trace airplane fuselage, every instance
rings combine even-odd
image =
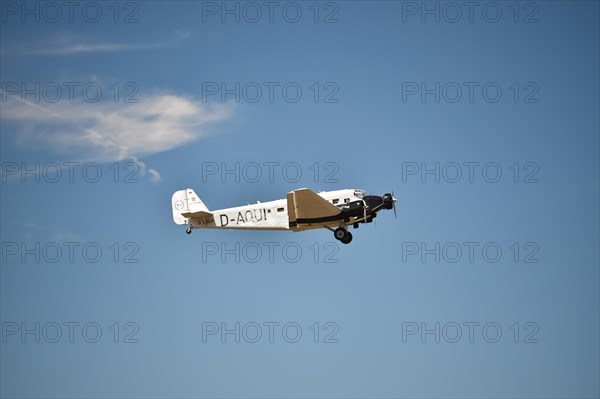
[[[207,215],[200,219],[194,218],[187,221],[195,228],[251,229],[278,230],[301,230],[294,226],[290,226],[288,215],[288,206],[286,198],[272,201],[271,201],[230,208],[227,208],[211,211],[212,215]],[[352,202],[361,201],[360,197],[362,190],[345,189],[318,193],[319,196],[342,209],[342,207]],[[340,224],[339,219],[330,222],[310,223],[306,223],[302,229],[321,228],[325,225],[336,226]]]

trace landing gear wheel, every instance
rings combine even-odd
[[[191,234],[192,230],[191,227],[188,227],[186,231],[187,234]]]
[[[349,244],[352,240],[353,237],[351,233],[349,232],[347,232],[347,234],[345,238],[339,240],[344,244]]]
[[[342,240],[349,234],[345,229],[340,227],[334,230],[334,236],[336,239],[341,241]]]

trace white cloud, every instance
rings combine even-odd
[[[87,53],[111,52],[141,50],[168,47],[172,46],[187,39],[191,36],[191,31],[187,30],[177,30],[171,33],[171,38],[152,43],[132,43],[110,42],[99,42],[96,40],[69,34],[64,34],[51,38],[45,42],[41,48],[38,43],[32,48],[26,44],[18,46],[20,48],[26,48],[27,50],[17,52],[24,55],[43,55],[64,56]]]
[[[156,183],[160,181],[161,177],[159,173],[154,169],[149,169],[150,179],[151,181]]]
[[[27,223],[11,221],[7,221],[6,224],[11,227],[11,231],[21,232],[18,235],[19,239],[31,243],[42,240],[48,240],[51,242],[63,243],[64,242],[76,242],[81,240],[81,237],[77,234],[67,231],[63,226],[55,225],[43,225],[35,223]]]
[[[156,47],[155,45],[129,44],[110,43],[100,43],[96,44],[75,44],[51,48],[35,50],[31,51],[25,54],[32,55],[68,55],[81,53],[102,52],[111,52],[144,49]]]
[[[142,176],[145,176],[147,172],[148,174],[149,172],[149,176],[150,180],[154,183],[158,183],[160,181],[161,177],[159,173],[159,172],[154,169],[147,169],[146,164],[138,159],[134,157],[131,157],[132,161],[135,162],[139,169],[138,168],[139,172]]]
[[[86,161],[108,162],[132,159],[138,164],[143,174],[148,171],[150,179],[156,182],[160,180],[160,175],[156,170],[147,168],[140,158],[173,149],[195,141],[203,135],[207,124],[224,120],[231,116],[232,108],[227,104],[203,104],[191,98],[170,94],[155,94],[140,99],[138,103],[123,103],[105,102],[91,103],[80,100],[70,103],[66,100],[43,105],[22,101],[18,97],[7,95],[8,101],[1,106],[0,115],[2,120],[16,122],[16,142],[24,146],[47,148],[57,153],[64,154],[70,158]]]

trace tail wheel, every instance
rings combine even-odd
[[[186,233],[188,234],[191,234],[192,230],[191,227],[189,227],[186,229]]]

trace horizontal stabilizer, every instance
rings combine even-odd
[[[187,218],[200,219],[202,219],[209,216],[213,216],[211,212],[201,211],[197,211],[199,212],[190,212],[182,213],[181,215]]]

